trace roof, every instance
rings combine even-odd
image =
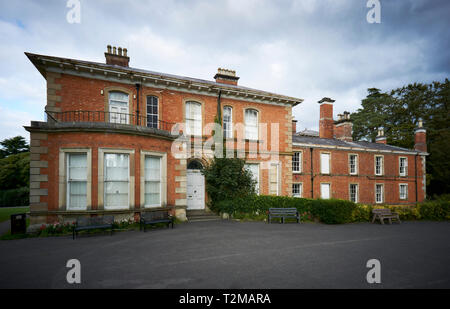
[[[140,79],[148,82],[155,81],[159,82],[158,86],[171,85],[186,89],[197,88],[210,93],[216,93],[221,90],[225,91],[225,95],[230,93],[236,96],[245,97],[249,99],[263,99],[269,103],[275,104],[280,103],[289,104],[293,106],[300,104],[304,100],[302,99],[278,94],[265,91],[237,85],[218,83],[214,81],[207,80],[159,72],[135,68],[81,60],[51,56],[36,54],[25,52],[25,54],[45,78],[45,69],[52,68],[52,70],[59,70],[68,74],[72,73],[75,74],[84,71],[94,74],[98,71],[102,71],[102,76],[115,76],[124,79],[125,77],[134,78],[134,83]]]
[[[417,154],[427,154],[420,151],[385,144],[368,142],[366,141],[356,141],[348,142],[337,139],[333,139],[321,138],[317,136],[308,136],[304,135],[294,134],[293,137],[293,145],[295,148],[296,144],[301,144],[311,146],[329,148],[341,148],[357,150],[375,151],[386,152],[406,153]]]

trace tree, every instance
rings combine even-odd
[[[1,145],[3,149],[0,149],[0,158],[3,158],[13,154],[16,154],[25,152],[29,152],[29,146],[26,141],[24,137],[20,136],[18,136],[8,139],[4,139],[0,144]]]
[[[29,187],[29,170],[30,154],[27,152],[23,153],[9,155],[7,158],[0,159],[0,190],[6,190],[19,188],[24,187]]]
[[[449,109],[450,95],[450,81],[446,78],[444,82],[434,82],[430,84],[415,83],[393,90],[388,93],[375,88],[368,89],[368,96],[362,100],[362,107],[352,114],[353,124],[353,140],[366,140],[374,142],[377,134],[378,127],[384,126],[388,144],[411,149],[414,147],[414,130],[418,123],[419,118],[423,118],[427,133],[427,144],[430,155],[427,159],[427,173],[430,181],[427,190],[429,195],[450,193],[450,164],[447,144],[450,137],[450,113]]]
[[[244,168],[245,160],[238,158],[215,158],[201,171],[205,177],[206,187],[206,191],[210,200],[210,205],[213,207],[218,201],[231,200],[237,197],[243,197],[256,193],[256,188],[255,190],[256,183],[251,172]]]

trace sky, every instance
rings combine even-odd
[[[24,55],[28,52],[104,63],[104,54],[107,45],[127,47],[131,67],[203,79],[212,80],[219,67],[236,70],[240,85],[304,99],[293,111],[299,130],[308,129],[318,130],[319,108],[317,101],[324,97],[334,98],[334,116],[345,111],[355,112],[367,94],[367,89],[374,87],[387,91],[415,82],[442,81],[450,76],[450,0],[380,0],[380,23],[369,23],[366,17],[371,8],[367,6],[368,0],[158,0],[151,1],[137,0],[80,0],[80,23],[68,23],[68,0],[28,0],[12,1],[0,0],[0,140],[18,135],[30,137],[23,127],[33,120],[43,120],[46,95],[45,80]]]

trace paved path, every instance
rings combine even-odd
[[[10,222],[8,219],[7,221],[1,222],[0,223],[0,236],[5,234],[9,232],[10,228]]]
[[[98,288],[375,288],[450,288],[450,222],[405,222],[400,225],[358,224],[336,225],[308,224],[266,224],[259,222],[244,223],[227,221],[201,222],[177,225],[173,230],[164,228],[143,232],[125,232],[108,235],[82,236],[74,242],[70,237],[36,238],[0,242],[0,288],[24,287],[53,288],[75,287]],[[366,280],[366,262],[373,257],[381,261],[381,285],[369,285]],[[66,283],[67,261],[75,258],[81,262],[82,285],[74,286]]]

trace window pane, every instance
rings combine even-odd
[[[87,153],[76,153],[72,154],[67,154],[67,162],[68,166],[67,173],[67,206],[69,210],[82,210],[87,208]]]
[[[227,138],[232,138],[233,134],[232,133],[232,108],[230,107],[225,107],[224,110],[223,119],[223,123],[224,137]]]
[[[201,135],[202,129],[202,123],[201,104],[196,102],[187,102],[186,105],[186,134],[191,135]]]
[[[128,180],[129,176],[129,171],[128,167],[129,163],[129,154],[105,154],[104,159],[104,168],[105,172],[104,179],[105,201],[105,208],[126,208],[129,204],[128,198],[129,184]]]
[[[321,154],[321,173],[324,174],[329,174],[330,171],[329,166],[330,154]]]
[[[245,125],[246,139],[258,140],[258,113],[256,110],[248,109],[245,112]]]

